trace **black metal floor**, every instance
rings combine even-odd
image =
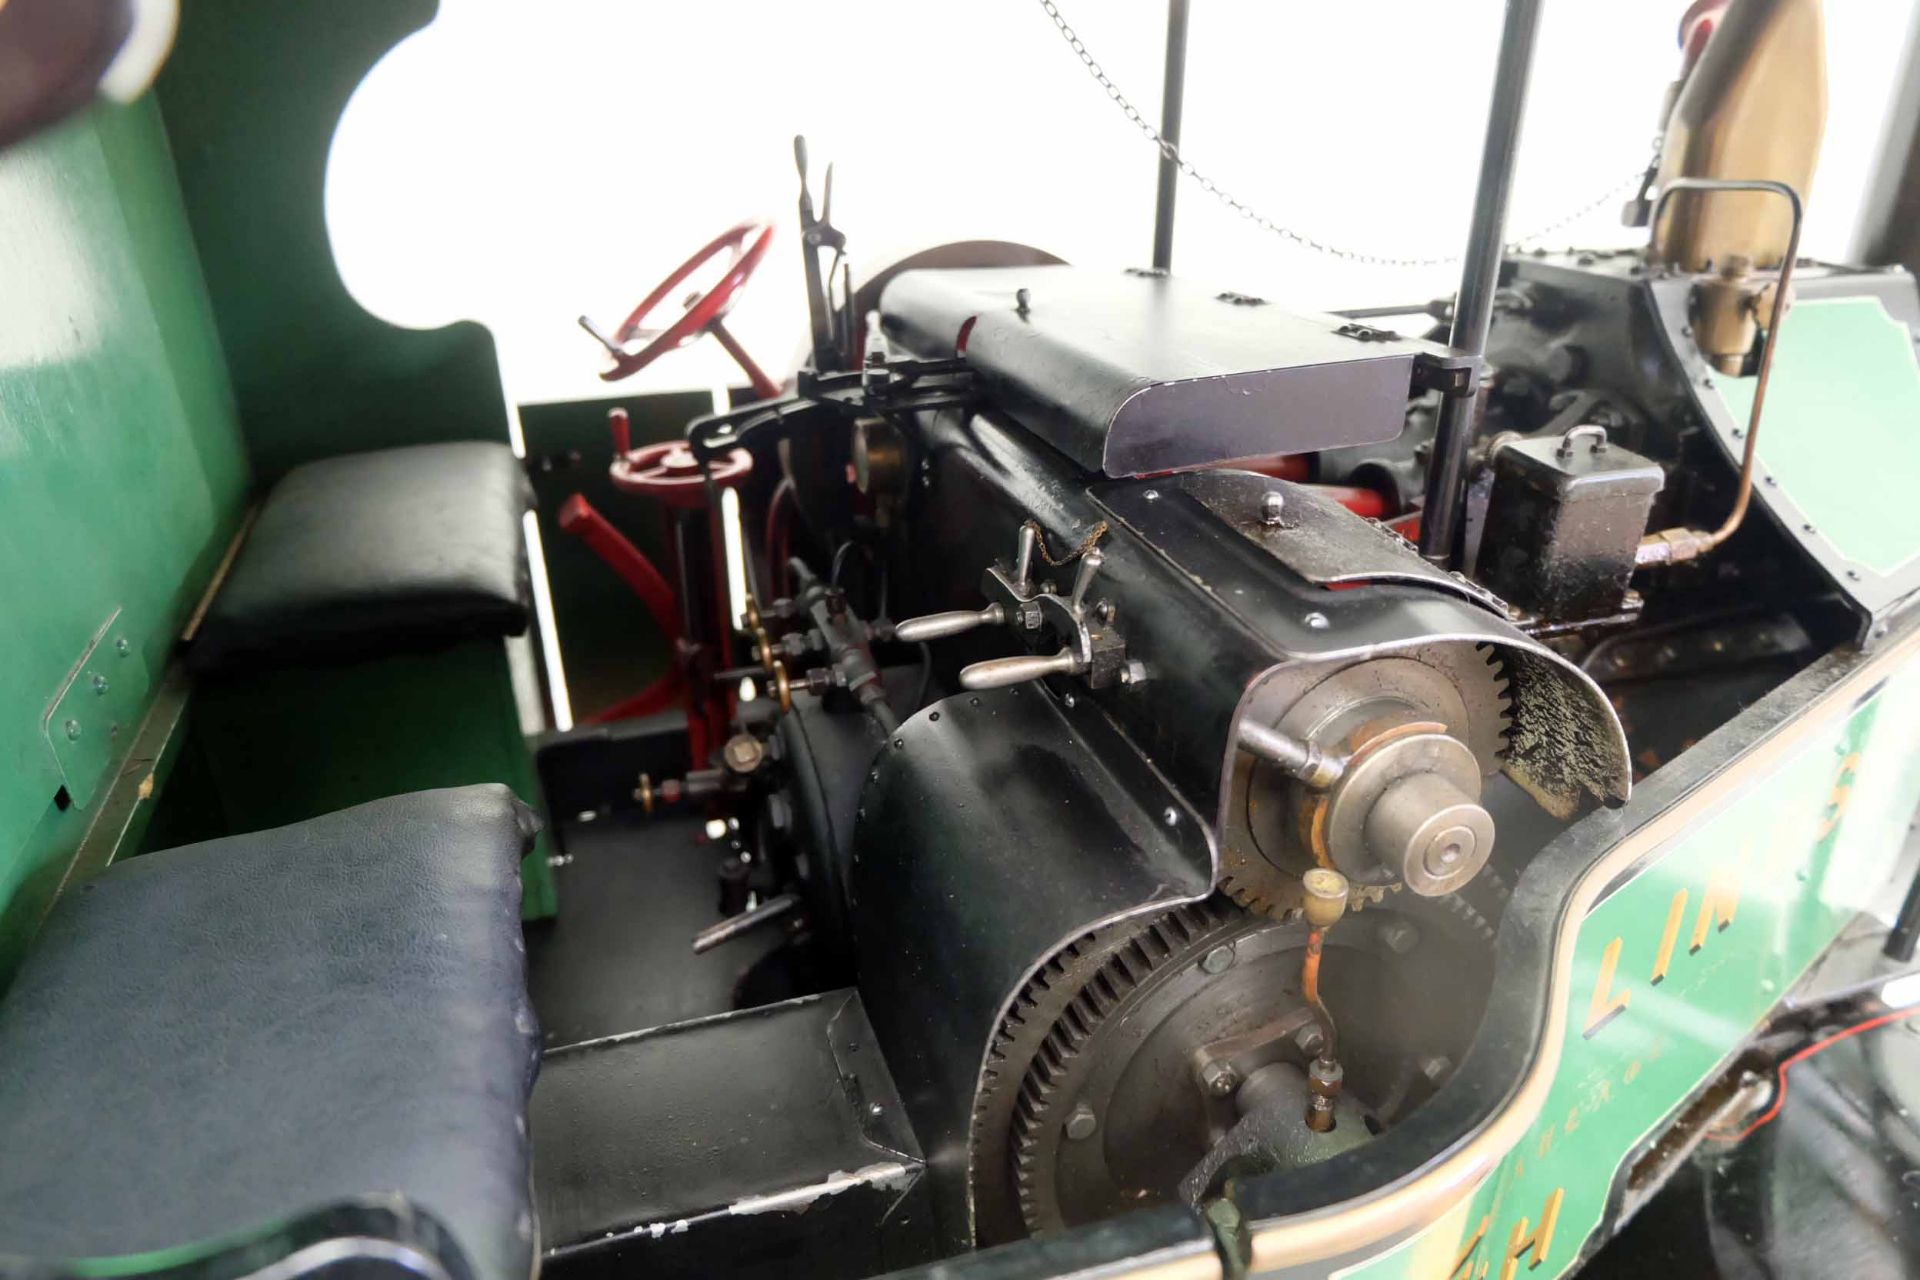
[[[750,967],[780,941],[777,931],[735,940],[698,957],[690,952],[692,934],[720,919],[716,872],[725,846],[707,842],[697,816],[651,820],[635,815],[617,815],[586,822],[562,821],[566,861],[558,867],[559,917],[529,930],[529,976],[532,998],[549,1048],[724,1012],[733,1007],[733,991]]]

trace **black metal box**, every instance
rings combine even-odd
[[[1604,617],[1620,611],[1634,567],[1636,546],[1645,532],[1652,501],[1665,482],[1661,467],[1647,458],[1608,442],[1601,428],[1585,426],[1557,439],[1525,440],[1502,447],[1494,457],[1494,477],[1478,559],[1480,581],[1509,602],[1544,619],[1557,621]]]

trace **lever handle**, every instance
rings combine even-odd
[[[1033,557],[1037,539],[1037,532],[1031,523],[1023,523],[1017,534],[1016,554],[1013,565],[1013,575],[1017,589],[1024,595],[1030,588]]]
[[[1072,591],[1071,604],[1073,612],[1077,616],[1081,613],[1085,597],[1096,575],[1104,562],[1104,555],[1096,548],[1089,548],[1082,556]]]
[[[943,612],[910,619],[897,623],[894,629],[894,638],[905,643],[924,642],[948,637],[966,632],[982,625],[1003,625],[1005,620],[1004,610],[1000,604],[992,604],[978,611],[962,610]]]
[[[958,674],[961,688],[971,691],[980,691],[1024,683],[1055,674],[1075,674],[1080,664],[1071,650],[1064,648],[1050,656],[1026,655],[988,660],[968,665]]]

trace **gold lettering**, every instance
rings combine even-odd
[[[1671,902],[1650,982],[1655,985],[1659,984],[1666,976],[1684,916],[1690,892],[1684,888],[1676,891]]]
[[[1543,1265],[1550,1248],[1564,1197],[1564,1188],[1556,1188],[1548,1198],[1538,1230],[1529,1234],[1530,1220],[1524,1217],[1518,1220],[1510,1234],[1500,1280],[1513,1280],[1522,1257],[1530,1254],[1527,1266],[1530,1271]]]
[[[1832,834],[1839,827],[1851,798],[1852,783],[1860,761],[1860,754],[1855,752],[1847,755],[1841,762],[1829,799],[1829,812],[1816,833],[1816,841],[1823,840]]]
[[[1452,1268],[1448,1274],[1448,1280],[1470,1280],[1474,1276],[1484,1274],[1485,1263],[1476,1271],[1473,1265],[1475,1256],[1490,1227],[1491,1214],[1481,1219],[1476,1230],[1461,1249]]]
[[[1555,1129],[1551,1126],[1543,1133],[1538,1146],[1538,1157],[1542,1159],[1546,1158],[1552,1147],[1555,1135]]]
[[[1642,1070],[1642,1062],[1638,1059],[1634,1059],[1628,1063],[1623,1073],[1623,1083],[1630,1084],[1635,1080]]]
[[[1603,954],[1583,1038],[1590,1038],[1629,1005],[1631,989],[1613,993],[1612,988],[1623,943],[1621,938],[1617,937],[1608,944]]]
[[[1723,868],[1713,873],[1701,903],[1690,946],[1690,954],[1699,952],[1705,944],[1710,925],[1716,923],[1719,930],[1723,931],[1733,922],[1740,894],[1740,868]]]
[[[1574,1105],[1570,1110],[1563,1129],[1566,1134],[1570,1135],[1577,1131],[1581,1117],[1581,1111],[1578,1105]]]

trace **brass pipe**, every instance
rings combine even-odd
[[[1763,343],[1754,393],[1745,431],[1744,449],[1734,505],[1725,520],[1712,532],[1680,527],[1645,536],[1637,548],[1635,564],[1642,567],[1679,563],[1707,553],[1727,541],[1742,524],[1750,507],[1757,452],[1758,432],[1782,319],[1786,310],[1791,277],[1797,260],[1804,208],[1798,193],[1787,183],[1762,179],[1737,180],[1684,177],[1671,180],[1661,191],[1653,209],[1653,224],[1658,227],[1660,214],[1672,195],[1680,191],[1752,191],[1776,194],[1789,201],[1792,217],[1787,248],[1774,287],[1774,298]]]

